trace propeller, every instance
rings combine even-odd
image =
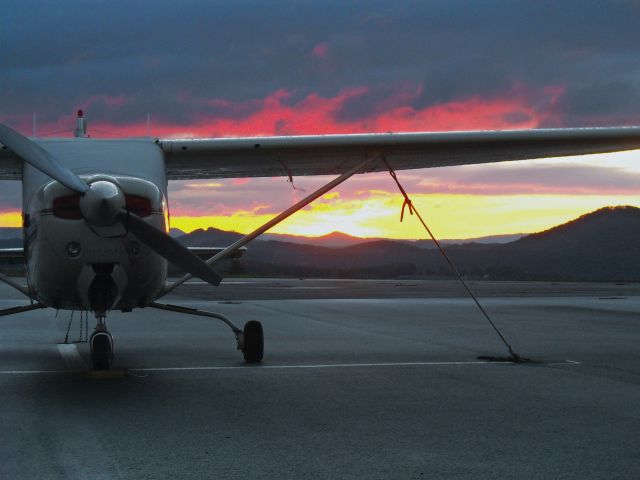
[[[217,272],[185,247],[162,231],[146,223],[143,219],[126,209],[124,193],[115,183],[105,180],[101,180],[88,184],[52,155],[35,142],[3,124],[0,124],[0,142],[32,166],[73,191],[81,195],[80,208],[83,217],[88,223],[99,226],[113,225],[118,222],[135,235],[139,240],[165,259],[178,266],[187,272],[213,285],[218,285],[222,278]]]
[[[89,188],[87,184],[75,174],[51,155],[39,145],[31,140],[5,125],[0,124],[0,142],[32,166],[46,174],[63,185],[77,193],[84,194]]]
[[[142,218],[126,210],[121,210],[118,215],[118,220],[142,242],[149,246],[157,253],[173,263],[179,266],[185,271],[213,285],[217,285],[221,282],[222,278],[218,273],[198,257],[173,238],[169,236],[145,222]]]

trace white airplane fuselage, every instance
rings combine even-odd
[[[79,210],[79,194],[73,192],[25,162],[23,173],[23,211],[26,266],[29,283],[37,300],[47,306],[66,309],[81,309],[104,313],[115,308],[126,311],[154,300],[164,290],[167,274],[167,262],[128,232],[120,223],[104,226],[92,225],[83,218]],[[158,229],[168,231],[167,181],[164,157],[158,145],[151,139],[99,140],[84,138],[37,140],[40,145],[53,154],[71,170],[89,183],[100,180],[106,180],[117,185],[125,195],[127,208]]]

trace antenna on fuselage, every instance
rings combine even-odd
[[[37,137],[37,116],[36,112],[33,112],[33,128],[32,135],[34,138]]]
[[[87,120],[83,116],[83,110],[77,110],[77,118],[76,127],[73,135],[77,138],[82,138],[87,137]]]

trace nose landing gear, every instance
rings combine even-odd
[[[222,314],[204,311],[181,306],[160,304],[153,302],[149,306],[153,308],[218,319],[227,324],[235,334],[238,350],[242,351],[245,361],[250,364],[260,363],[264,355],[264,337],[262,325],[259,321],[252,320],[247,322],[242,330],[237,327],[227,318]],[[113,359],[113,339],[106,326],[104,315],[97,315],[98,322],[90,338],[91,359],[93,370],[107,370],[111,368]]]
[[[113,359],[113,340],[112,336],[108,331],[103,317],[98,317],[98,323],[90,338],[90,344],[92,367],[97,370],[105,370],[111,367]]]

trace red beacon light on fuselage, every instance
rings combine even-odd
[[[77,138],[83,138],[87,137],[87,121],[84,117],[82,108],[77,111],[76,127],[74,131],[74,136]]]

